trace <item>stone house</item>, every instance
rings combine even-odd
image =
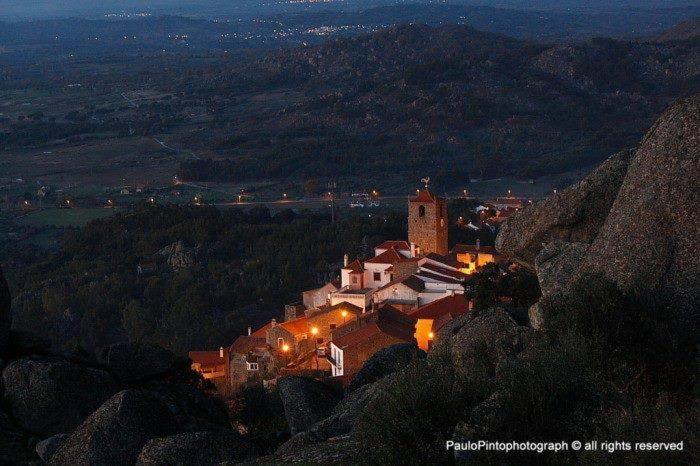
[[[273,354],[265,338],[244,335],[238,337],[228,349],[229,359],[229,382],[232,389],[237,388],[249,382],[262,381],[273,377],[276,369]]]
[[[311,333],[318,345],[330,339],[331,333],[337,328],[355,319],[363,313],[364,309],[347,302],[342,302],[334,305],[326,305],[316,308],[306,310],[306,316]]]
[[[305,316],[285,322],[279,323],[273,318],[266,330],[266,343],[275,351],[281,353],[288,353],[291,355],[296,355],[302,352],[308,351],[309,347],[314,347],[309,339],[311,334],[307,319]]]
[[[339,281],[333,281],[315,289],[302,292],[302,299],[303,305],[307,308],[312,308],[319,307],[329,302],[329,295],[339,290],[341,286]]]
[[[327,355],[333,377],[353,374],[361,369],[365,361],[371,357],[377,350],[399,343],[414,343],[415,321],[389,305],[379,310],[364,314],[354,321],[349,323],[333,332]]]

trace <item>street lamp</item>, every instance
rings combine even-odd
[[[289,352],[290,348],[288,344],[284,344],[282,347],[282,351],[285,353]]]
[[[341,314],[343,318],[343,322],[345,323],[346,318],[348,314],[349,313],[345,310],[342,310]]]

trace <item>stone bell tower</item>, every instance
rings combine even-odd
[[[415,243],[421,254],[436,253],[442,255],[448,254],[448,217],[446,200],[439,197],[432,193],[428,188],[429,179],[424,179],[425,188],[418,191],[416,196],[409,199],[408,212],[408,237],[409,243]]]

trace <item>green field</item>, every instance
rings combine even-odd
[[[53,208],[49,209],[45,209],[33,212],[17,219],[17,223],[36,227],[51,226],[63,227],[72,226],[82,226],[91,221],[96,219],[108,217],[114,214],[115,210],[102,208],[84,208],[64,209]]]

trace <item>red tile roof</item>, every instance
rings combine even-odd
[[[252,338],[253,337],[262,338],[266,338],[267,334],[267,332],[271,326],[271,323],[268,322],[267,324],[251,333]]]
[[[334,305],[324,305],[317,308],[317,312],[310,314],[309,318],[310,317],[314,317],[327,312],[331,312],[338,309],[344,309],[352,313],[357,314],[362,314],[363,309],[357,306],[345,301],[344,301]]]
[[[243,335],[245,336],[239,336],[229,348],[229,351],[239,354],[246,354],[255,349],[259,348],[263,348],[267,346],[265,338],[262,338]]]
[[[427,189],[423,189],[418,192],[417,196],[411,199],[410,202],[437,202],[440,198],[432,193]]]
[[[354,346],[365,341],[371,337],[381,332],[379,326],[375,323],[371,323],[333,340],[332,343],[339,348],[343,349],[347,347]]]
[[[359,273],[363,272],[363,263],[356,259],[345,267],[342,268],[345,270],[351,270],[352,273]]]
[[[215,366],[219,365],[224,364],[226,355],[224,352],[224,357],[220,357],[220,353],[219,349],[214,351],[189,351],[188,356],[192,361],[193,363],[197,363],[203,366]]]
[[[397,252],[395,248],[391,248],[378,255],[373,258],[366,261],[366,263],[385,264],[393,264],[400,261],[406,259],[406,257]]]
[[[469,303],[464,294],[456,294],[432,302],[417,308],[408,314],[410,317],[418,319],[435,319],[448,314],[454,317],[465,314],[469,311]]]
[[[298,335],[310,332],[309,331],[308,320],[306,317],[302,317],[296,319],[280,323],[279,325],[294,335]]]
[[[393,248],[399,251],[410,251],[411,249],[410,245],[407,241],[399,240],[390,240],[384,242],[374,248],[376,249],[389,249]]]

